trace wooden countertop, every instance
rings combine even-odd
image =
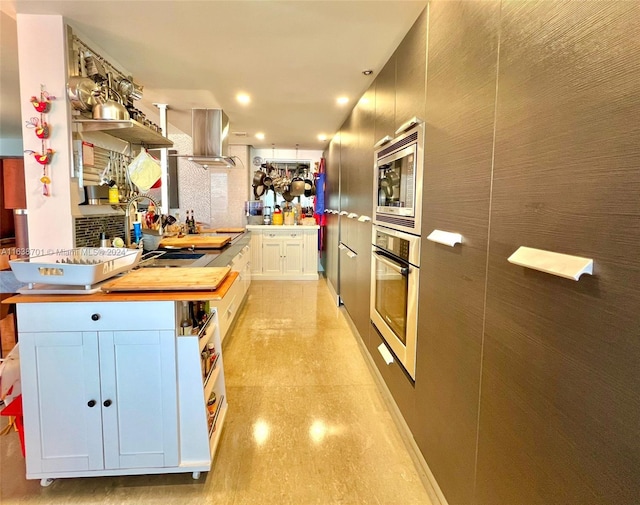
[[[4,303],[47,303],[70,302],[111,302],[134,301],[175,301],[222,300],[238,276],[239,272],[231,271],[217,289],[212,291],[156,291],[134,292],[114,292],[108,293],[100,292],[92,294],[41,294],[16,295],[1,301]]]

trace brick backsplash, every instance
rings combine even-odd
[[[100,234],[103,230],[110,240],[117,236],[122,237],[124,228],[124,216],[119,216],[96,216],[75,218],[75,241],[76,247],[99,247]]]

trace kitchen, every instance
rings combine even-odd
[[[637,31],[640,15],[636,3],[516,2],[432,2],[381,69],[356,106],[327,148],[326,208],[337,212],[327,213],[326,242],[323,264],[329,288],[340,297],[359,338],[391,394],[427,466],[447,503],[633,503],[638,493],[638,347],[638,270],[633,246],[637,243],[638,130],[633,120],[639,109],[637,41],[628,35]],[[400,126],[413,116],[425,118],[425,136],[415,381],[395,359],[387,365],[377,348],[385,342],[370,323],[368,300],[363,304],[358,294],[370,290],[371,223],[359,217],[373,217],[373,145],[387,134],[393,138]],[[591,272],[581,273],[577,281],[534,270],[508,260],[522,247],[591,259]],[[426,239],[434,230],[461,236],[447,244]]]

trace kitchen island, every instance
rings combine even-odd
[[[197,479],[201,472],[210,470],[227,410],[227,403],[222,355],[222,339],[232,323],[250,284],[249,263],[249,234],[242,235],[210,262],[210,266],[229,266],[233,268],[217,288],[211,291],[192,291],[98,292],[90,294],[21,294],[3,301],[16,304],[19,337],[26,465],[26,478],[40,480],[45,487],[55,478],[189,472]],[[197,334],[182,335],[180,323],[183,318],[183,304],[187,301],[208,301],[212,310]]]

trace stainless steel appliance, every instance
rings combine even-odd
[[[371,320],[408,374],[415,380],[417,329],[417,306],[419,285],[420,247],[420,237],[384,227],[374,226],[373,233],[370,314]]]
[[[423,174],[424,125],[421,121],[417,124],[413,123],[409,129],[375,151],[374,155],[375,175],[377,182],[374,186],[374,193],[373,198],[376,203],[373,223],[420,235]]]

